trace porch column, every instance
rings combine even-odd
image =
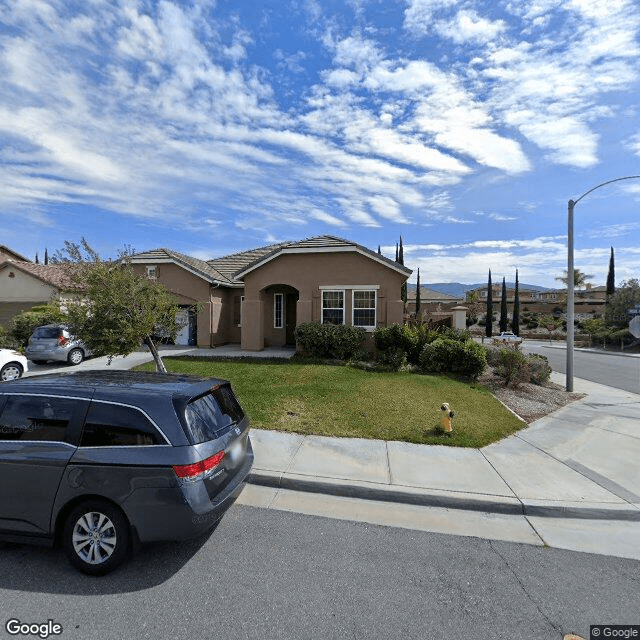
[[[263,324],[264,304],[261,299],[244,299],[242,313],[241,342],[242,350],[256,351],[260,351],[264,349],[264,329]]]

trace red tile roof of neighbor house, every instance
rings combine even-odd
[[[131,259],[135,263],[151,263],[172,262],[191,269],[206,280],[230,286],[241,286],[243,282],[239,278],[262,263],[284,252],[315,252],[336,251],[353,249],[370,257],[390,267],[410,275],[411,270],[389,259],[354,242],[327,235],[313,237],[300,241],[284,242],[224,256],[206,261],[200,260],[165,248],[157,249],[137,254]]]
[[[34,277],[54,287],[59,290],[71,290],[76,288],[70,274],[70,270],[75,266],[71,264],[50,264],[46,265],[29,262],[14,261],[6,260],[0,264],[0,269],[17,269]]]

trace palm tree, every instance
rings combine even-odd
[[[574,287],[578,289],[586,287],[593,275],[589,274],[585,274],[576,268],[574,271]],[[556,280],[563,282],[568,287],[568,277],[566,269],[563,277],[557,277]]]

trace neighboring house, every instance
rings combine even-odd
[[[0,263],[6,261],[31,262],[29,259],[14,251],[4,245],[0,245]]]
[[[23,311],[31,309],[33,306],[46,303],[70,286],[70,281],[65,272],[66,265],[43,265],[30,262],[6,260],[0,264],[0,324],[6,327],[13,316]]]
[[[519,288],[519,298],[521,311],[549,315],[563,313],[566,306],[567,289],[536,290]],[[606,303],[606,287],[587,284],[585,288],[575,290],[575,316],[578,321],[592,316],[603,317]],[[499,310],[499,306],[501,302],[502,290],[501,285],[494,283],[492,287],[492,300],[494,307],[494,313]],[[479,300],[486,301],[487,293],[486,287],[472,290],[477,293]],[[513,304],[516,291],[512,288],[507,288],[507,301],[509,305]],[[466,295],[467,301],[472,291],[468,291]]]
[[[136,271],[159,281],[178,297],[188,321],[184,331],[178,338],[177,343],[215,346],[227,343],[240,343],[245,350],[261,350],[268,346],[295,345],[294,328],[304,322],[313,321],[361,326],[370,332],[379,326],[403,322],[403,304],[400,297],[402,285],[411,274],[411,270],[356,243],[332,236],[319,236],[296,242],[282,243],[204,261],[167,249],[159,249],[137,254],[132,259]],[[187,308],[199,301],[204,304],[196,315]]]
[[[420,308],[421,314],[430,313],[446,313],[463,301],[463,298],[432,290],[425,287],[420,287],[420,300],[421,304]],[[407,301],[405,313],[411,316],[415,315],[416,299],[416,289],[410,289],[408,293]]]

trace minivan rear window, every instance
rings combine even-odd
[[[61,334],[63,330],[59,327],[40,327],[35,329],[32,337],[36,338],[45,339],[57,339]]]
[[[187,405],[185,411],[185,419],[191,440],[196,445],[219,437],[244,417],[243,411],[233,392],[231,386],[227,384],[213,388],[210,392],[192,399]]]

